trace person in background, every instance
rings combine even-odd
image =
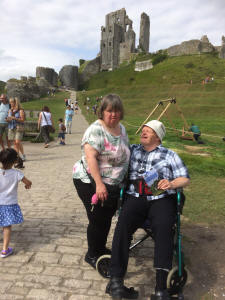
[[[61,145],[65,145],[65,134],[66,128],[63,122],[63,119],[61,118],[58,120],[59,124],[59,128],[58,137],[60,141],[59,144]]]
[[[0,99],[0,144],[3,151],[5,149],[4,144],[3,136],[5,133],[6,140],[8,147],[9,149],[10,147],[10,143],[8,139],[8,123],[6,120],[8,116],[8,112],[10,108],[8,101],[8,100],[5,94],[1,94]]]
[[[65,120],[66,132],[67,134],[71,134],[72,123],[72,119],[74,115],[74,111],[72,110],[70,105],[68,105],[66,110],[65,113]]]
[[[78,110],[79,110],[78,104],[75,104],[74,107],[75,114],[78,114]]]
[[[153,120],[143,125],[140,140],[141,144],[135,145],[131,145],[131,155],[128,173],[128,186],[126,192],[125,199],[118,220],[114,234],[112,246],[112,252],[110,270],[110,280],[105,291],[115,299],[138,299],[138,292],[131,288],[127,288],[124,284],[124,278],[127,270],[129,255],[129,249],[132,238],[132,236],[138,228],[143,226],[144,222],[149,219],[154,238],[155,247],[154,252],[154,267],[156,270],[156,279],[155,294],[151,296],[151,300],[171,300],[166,285],[168,273],[172,267],[174,238],[173,227],[176,221],[176,189],[186,187],[189,183],[189,175],[186,167],[178,155],[173,151],[162,146],[161,144],[166,132],[163,123],[157,120]],[[153,181],[150,186],[146,184],[147,176],[153,178],[157,185],[157,193],[154,194],[152,190]]]
[[[85,132],[81,143],[82,153],[82,159],[76,162],[73,168],[73,181],[78,194],[85,207],[89,223],[87,229],[87,234],[88,250],[85,256],[85,261],[95,269],[97,260],[101,255],[112,253],[106,246],[107,239],[111,224],[112,218],[117,209],[117,202],[120,189],[120,185],[123,181],[128,169],[130,153],[128,137],[125,128],[120,122],[123,118],[124,112],[122,102],[119,96],[114,94],[109,94],[103,98],[99,111],[99,119],[92,123]],[[92,207],[92,200],[97,200],[97,204]]]
[[[199,138],[201,135],[201,133],[199,127],[193,123],[192,123],[191,127],[188,129],[195,134],[193,134],[195,140],[199,143],[203,143],[201,142],[200,142]]]
[[[11,107],[8,112],[7,123],[8,121],[8,139],[12,142],[14,143],[14,147],[18,154],[21,153],[21,157],[24,162],[26,158],[26,157],[24,153],[24,149],[22,143],[23,136],[24,132],[24,128],[25,114],[23,109],[21,106],[19,99],[16,97],[9,99],[10,107]]]
[[[66,108],[68,105],[68,99],[66,98],[64,100]]]
[[[32,182],[26,178],[22,172],[18,170],[12,168],[16,161],[18,155],[16,151],[12,148],[8,148],[0,152],[0,161],[2,165],[2,168],[0,168],[0,226],[3,227],[3,249],[1,252],[1,257],[5,258],[13,253],[13,249],[9,246],[12,227],[13,224],[19,224],[23,222],[23,216],[20,208],[18,204],[17,193],[18,188],[18,184],[21,180],[25,185],[25,189],[31,189]]]
[[[68,106],[71,106],[72,102],[72,99],[68,98],[68,102],[67,100]]]
[[[41,134],[44,140],[44,147],[47,148],[49,147],[50,138],[49,133],[49,126],[50,126],[54,127],[53,118],[52,120],[52,115],[48,107],[46,106],[45,105],[42,109],[42,112],[40,112],[38,122],[38,130],[41,130]]]

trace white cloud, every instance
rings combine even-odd
[[[35,75],[36,66],[52,67],[57,71],[65,64],[78,64],[79,58],[90,59],[95,57],[99,50],[101,32],[100,28],[105,22],[105,15],[117,9],[126,8],[127,14],[133,21],[133,27],[136,33],[136,43],[138,44],[141,12],[146,12],[150,17],[151,26],[150,31],[150,51],[166,48],[190,39],[200,39],[202,35],[207,34],[211,42],[215,45],[221,45],[221,36],[225,34],[225,6],[223,0],[206,0],[202,2],[195,0],[184,1],[176,0],[116,0],[112,1],[98,0],[37,0],[1,0],[0,4],[1,18],[0,34],[1,38],[0,53],[0,80],[6,80],[12,77],[19,77],[23,75]]]

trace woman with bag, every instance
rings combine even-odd
[[[112,251],[106,248],[107,237],[111,226],[111,220],[117,209],[117,202],[120,190],[120,185],[124,179],[128,169],[130,154],[128,137],[125,128],[120,122],[123,117],[123,106],[119,96],[111,94],[104,97],[98,112],[100,118],[89,126],[84,134],[81,145],[82,151],[82,158],[73,166],[73,179],[76,190],[85,207],[89,223],[87,229],[87,234],[88,250],[85,256],[85,261],[95,269],[98,257],[104,254],[108,254]],[[94,198],[97,204],[92,205]]]
[[[46,148],[50,147],[49,146],[50,139],[49,134],[50,132],[54,133],[55,131],[52,118],[52,115],[48,107],[46,106],[45,106],[42,108],[42,112],[40,112],[38,122],[38,130],[41,130],[41,134],[44,140],[45,145],[43,146]]]
[[[24,131],[24,127],[25,115],[24,111],[21,106],[19,99],[16,97],[9,99],[10,108],[8,114],[7,120],[8,124],[8,138],[11,144],[12,140],[14,143],[14,147],[17,153],[21,153],[21,157],[24,162],[26,158],[25,156],[23,147],[22,142]]]

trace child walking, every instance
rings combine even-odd
[[[9,247],[10,238],[11,234],[11,225],[15,224],[19,224],[23,222],[23,216],[20,208],[18,204],[18,200],[17,193],[19,180],[25,184],[25,188],[27,189],[31,188],[32,182],[26,178],[22,172],[11,167],[16,163],[18,156],[17,152],[13,148],[8,148],[0,152],[0,161],[2,165],[2,168],[0,168],[0,226],[3,227],[3,249],[1,252],[1,257],[4,258],[12,254],[13,253],[13,249]]]
[[[63,119],[61,118],[58,120],[59,124],[59,128],[58,137],[60,141],[60,143],[58,144],[65,145],[65,134],[66,128],[64,124],[63,123]]]

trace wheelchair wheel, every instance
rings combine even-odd
[[[110,277],[109,273],[109,269],[111,257],[111,255],[103,255],[99,257],[96,263],[96,269],[101,276],[105,278],[109,278]]]
[[[178,266],[175,266],[169,273],[167,279],[167,288],[171,296],[172,295],[179,294],[182,290],[187,281],[187,272],[184,268],[182,271],[182,275],[180,276],[179,277]]]

